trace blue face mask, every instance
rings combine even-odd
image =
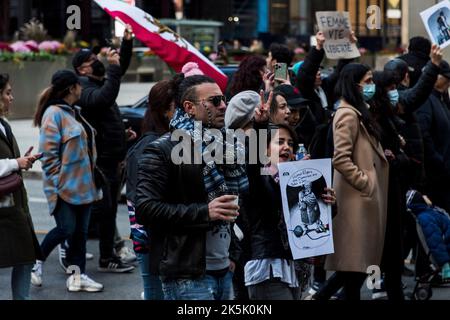
[[[399,94],[398,90],[392,90],[388,92],[388,95],[391,103],[393,107],[396,107],[399,102]]]
[[[363,93],[364,99],[366,102],[372,99],[374,96],[376,92],[376,85],[374,84],[367,84],[363,86]]]

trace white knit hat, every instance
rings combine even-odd
[[[246,125],[253,119],[255,112],[256,107],[260,104],[260,96],[257,92],[253,91],[243,91],[232,98],[228,104],[225,116],[225,127],[228,129],[242,129]]]

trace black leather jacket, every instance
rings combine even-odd
[[[204,276],[206,269],[206,233],[211,228],[207,200],[202,171],[202,165],[187,164],[175,165],[171,159],[171,151],[178,142],[171,141],[169,133],[147,146],[138,166],[136,202],[136,213],[137,221],[149,229],[151,259],[150,270],[166,279],[195,278]],[[230,251],[230,259],[236,261],[239,253],[235,236],[232,235],[232,239]]]

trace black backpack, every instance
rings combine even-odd
[[[334,114],[328,119],[327,123],[318,125],[313,136],[309,146],[309,150],[308,151],[312,159],[322,159],[333,158],[334,153],[333,130],[332,125],[333,127],[333,122]]]

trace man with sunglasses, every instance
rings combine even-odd
[[[237,261],[238,257],[231,225],[239,214],[238,195],[247,191],[248,183],[245,166],[234,163],[206,160],[211,141],[225,138],[224,122],[226,107],[225,99],[219,87],[211,78],[201,75],[196,75],[183,79],[177,89],[177,108],[170,125],[172,133],[167,134],[147,147],[139,164],[136,204],[137,222],[147,227],[151,235],[150,248],[151,255],[150,272],[161,276],[165,300],[229,300],[233,298],[232,279],[235,266],[232,261]],[[235,156],[238,147],[233,145]],[[187,148],[179,149],[186,142]],[[201,158],[201,162],[194,160]]]
[[[119,193],[121,182],[121,163],[125,160],[127,148],[127,136],[134,133],[126,129],[122,121],[119,109],[115,101],[120,90],[121,78],[125,73],[130,63],[132,52],[132,34],[131,27],[127,25],[119,54],[115,49],[109,49],[107,53],[108,68],[104,65],[92,51],[88,49],[80,50],[72,60],[73,68],[79,76],[83,88],[81,97],[78,104],[82,109],[82,114],[96,130],[96,142],[98,154],[96,176],[103,179],[96,179],[97,187],[101,187],[103,192],[103,199],[94,204],[91,217],[91,225],[95,226],[98,219],[98,229],[100,250],[99,271],[117,273],[133,271],[133,266],[123,263],[120,258],[116,255],[118,251],[114,242],[116,227],[116,219]]]

